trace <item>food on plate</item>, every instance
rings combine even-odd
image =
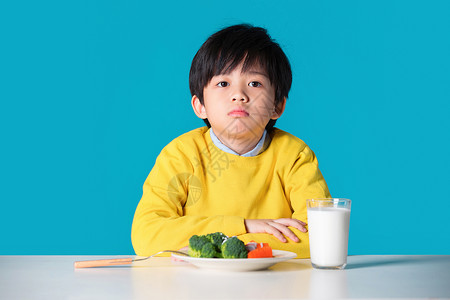
[[[221,247],[224,241],[225,241],[229,238],[226,235],[221,232],[214,232],[216,233],[211,233],[206,235],[206,236],[214,246],[218,252],[221,252]]]
[[[252,241],[246,245],[248,252],[248,258],[268,258],[273,257],[272,249],[269,245],[268,243],[257,243]]]
[[[189,243],[188,252],[189,256],[194,257],[210,258],[219,257],[219,253],[216,248],[206,236],[202,235],[198,236],[199,235],[194,235],[189,239]]]
[[[226,241],[225,240],[221,247],[223,258],[247,258],[248,252],[246,248],[244,243],[236,237],[230,237],[232,238],[228,238]]]
[[[193,235],[189,240],[188,253],[190,257],[207,258],[266,258],[273,257],[271,248],[268,243],[257,243],[252,241],[246,245],[241,240],[236,237],[229,237],[220,232],[203,235]]]

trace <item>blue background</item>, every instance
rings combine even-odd
[[[0,127],[1,133],[0,254],[133,254],[130,233],[133,214],[142,193],[142,185],[161,149],[176,136],[204,124],[191,112],[188,74],[192,58],[207,37],[223,27],[244,22],[266,27],[283,48],[291,61],[294,79],[286,110],[277,126],[303,139],[314,150],[333,196],[353,199],[349,254],[450,254],[449,197],[450,141],[449,137],[450,67],[450,1],[244,1],[190,1],[168,2],[132,1],[46,1],[17,1],[0,4]]]

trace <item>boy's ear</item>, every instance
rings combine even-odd
[[[202,104],[201,103],[199,98],[195,95],[192,98],[191,102],[194,112],[197,116],[198,117],[202,119],[206,119],[207,118],[205,106]]]
[[[274,111],[272,115],[271,119],[275,120],[279,118],[282,114],[284,111],[286,103],[286,98],[283,98],[283,100],[279,102],[277,106],[274,109]]]

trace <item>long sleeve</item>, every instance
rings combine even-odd
[[[195,168],[192,157],[187,156],[192,152],[184,153],[186,149],[181,143],[172,143],[165,148],[158,157],[153,168],[143,186],[143,195],[137,207],[133,221],[132,230],[132,243],[137,255],[147,256],[163,250],[177,250],[187,245],[190,237],[195,234],[206,234],[212,232],[221,231],[228,236],[237,235],[245,232],[244,221],[243,217],[217,214],[193,215],[185,215],[185,208],[197,201],[194,191],[203,187],[201,169]]]
[[[292,215],[287,217],[295,218],[302,221],[307,222],[307,215],[306,200],[312,198],[327,198],[331,197],[326,183],[318,167],[318,162],[314,154],[309,147],[303,143],[297,157],[288,169],[283,173],[285,194],[292,207]],[[295,228],[289,227],[299,238],[301,242],[294,242],[288,239],[285,244],[273,236],[264,233],[252,234],[247,233],[239,236],[240,239],[247,243],[253,240],[255,241],[269,243],[273,249],[289,251],[297,253],[298,258],[310,258],[309,243],[309,238],[308,233],[302,232]]]
[[[262,153],[253,157],[243,157],[224,152],[214,146],[206,129],[192,131],[174,140],[163,149],[144,184],[142,197],[137,207],[132,227],[132,241],[136,254],[146,256],[162,250],[174,250],[187,246],[190,236],[218,232],[222,232],[229,236],[237,236],[246,243],[252,240],[260,242],[267,242],[275,249],[293,251],[300,257],[309,257],[309,243],[308,234],[291,228],[301,240],[299,243],[289,242],[283,243],[271,235],[262,233],[256,234],[247,234],[244,223],[244,219],[264,219],[295,218],[306,222],[306,199],[329,197],[328,189],[320,171],[314,154],[303,141],[283,131],[275,130],[270,146]]]
[[[306,200],[314,198],[327,198],[331,197],[329,190],[320,170],[319,170],[317,158],[311,149],[306,144],[304,148],[300,153],[287,178],[285,189],[293,209],[292,218],[300,220],[307,223],[307,213]],[[290,228],[300,239],[298,254],[300,258],[310,258],[309,245],[309,239],[308,232],[304,233],[294,228]]]

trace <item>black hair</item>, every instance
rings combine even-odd
[[[203,90],[209,83],[213,76],[227,73],[233,71],[243,60],[243,72],[256,65],[260,66],[266,71],[270,81],[275,89],[275,107],[285,98],[287,98],[292,82],[292,73],[289,61],[287,57],[279,45],[268,34],[266,29],[246,24],[240,24],[225,28],[215,33],[208,38],[200,48],[194,57],[191,66],[189,77],[189,85],[192,96],[196,95],[202,104],[204,104]],[[272,129],[276,121],[271,119],[266,126],[266,130]],[[204,120],[207,126],[211,127],[207,119]]]

